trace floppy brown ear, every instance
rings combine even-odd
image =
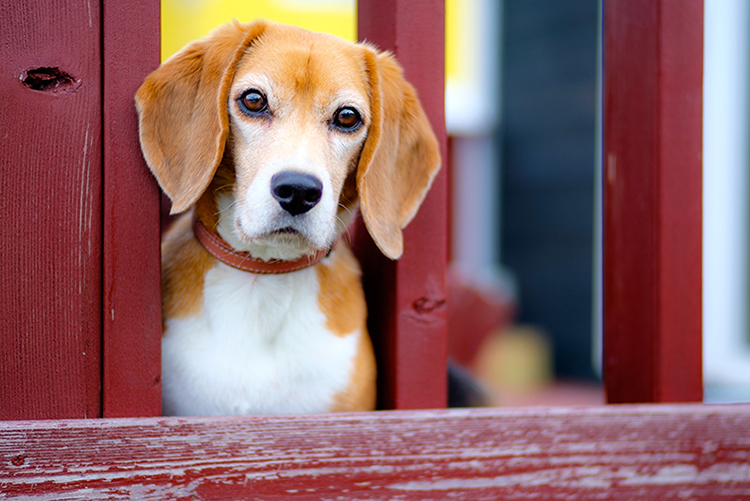
[[[441,165],[438,142],[418,99],[414,88],[404,80],[402,69],[391,55],[386,53],[378,53],[364,46],[366,64],[370,80],[372,117],[369,132],[360,157],[357,175],[357,186],[362,216],[369,233],[382,253],[392,259],[398,259],[403,253],[403,241],[402,230],[415,216]]]
[[[147,77],[136,94],[136,107],[138,111],[140,143],[147,163],[164,191],[173,200],[172,213],[180,213],[195,203],[208,186],[222,158],[229,127],[227,106],[229,89],[236,67],[246,48],[265,31],[266,25],[261,22],[245,25],[235,23],[222,26],[206,37],[188,44]]]

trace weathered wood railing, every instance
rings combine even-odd
[[[626,405],[579,409],[411,411],[311,416],[190,419],[165,418],[19,422],[0,422],[0,497],[31,499],[138,499],[143,500],[204,499],[251,500],[286,499],[333,500],[337,499],[408,500],[449,499],[483,500],[516,499],[729,500],[750,499],[750,406],[661,405],[639,406]]]

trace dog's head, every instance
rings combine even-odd
[[[438,144],[412,86],[403,79],[402,70],[390,54],[378,52],[367,45],[350,43],[335,37],[281,25],[258,22],[249,25],[229,24],[192,43],[166,61],[146,79],[135,97],[140,121],[140,140],[146,161],[173,204],[172,213],[182,212],[195,204],[209,216],[221,213],[220,225],[233,233],[229,242],[264,259],[293,259],[331,246],[359,203],[366,227],[382,253],[395,260],[403,251],[402,230],[413,218],[440,167]]]

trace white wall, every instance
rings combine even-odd
[[[750,400],[750,350],[747,309],[750,304],[748,295],[748,182],[750,129],[749,125],[750,105],[750,3],[746,0],[705,0],[704,81],[703,286],[704,374],[707,401]]]

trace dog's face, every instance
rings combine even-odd
[[[236,177],[233,191],[232,228],[239,241],[262,258],[292,259],[330,246],[348,223],[354,201],[352,194],[341,196],[346,180],[355,173],[358,158],[368,132],[371,116],[365,63],[356,47],[337,38],[296,30],[276,30],[269,33],[239,61],[228,96],[229,132],[228,147]]]
[[[412,87],[403,80],[400,68],[392,57],[362,45],[292,27],[259,22],[248,25],[225,25],[205,38],[188,45],[148,77],[136,95],[144,157],[173,203],[173,212],[180,212],[197,203],[211,206],[223,233],[232,232],[228,242],[261,258],[294,259],[330,246],[344,228],[359,201],[366,227],[381,250],[393,260],[402,254],[402,228],[412,219],[440,166],[437,142]]]

